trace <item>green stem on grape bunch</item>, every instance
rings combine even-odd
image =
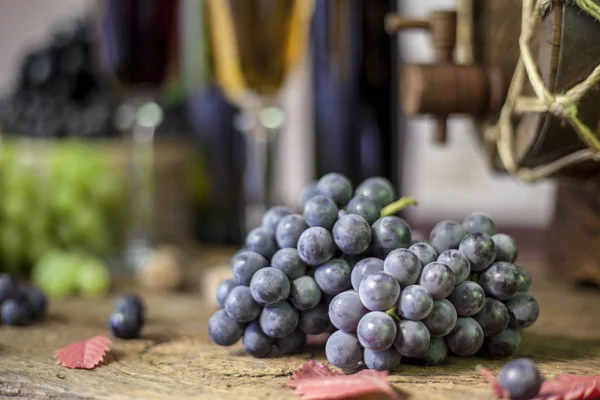
[[[384,217],[394,215],[396,214],[408,206],[413,205],[419,205],[416,199],[412,197],[403,197],[385,206],[381,211],[380,217]]]
[[[397,307],[393,307],[385,312],[387,315],[391,316],[394,320],[399,321],[400,319],[397,313]]]

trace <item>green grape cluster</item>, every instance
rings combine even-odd
[[[43,149],[27,147],[23,142],[9,142],[0,145],[0,268],[12,273],[24,274],[44,255],[55,250],[84,253],[99,257],[109,256],[119,242],[120,222],[122,218],[123,190],[123,178],[110,169],[105,150],[99,146],[75,142],[53,142]]]

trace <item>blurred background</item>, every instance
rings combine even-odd
[[[400,114],[398,72],[404,62],[430,62],[433,55],[424,32],[411,32],[389,35],[383,29],[384,15],[395,10],[422,18],[432,9],[455,8],[453,0],[410,1],[366,0],[267,1],[226,0],[106,0],[0,0],[1,172],[0,247],[3,269],[25,272],[51,251],[84,251],[103,260],[116,260],[124,248],[129,265],[140,265],[156,242],[184,248],[199,245],[238,245],[268,203],[279,203],[297,209],[303,188],[323,174],[334,171],[344,173],[357,184],[368,176],[381,175],[393,181],[400,194],[417,197],[419,205],[404,214],[412,225],[425,230],[441,219],[461,219],[475,210],[490,213],[502,230],[540,230],[547,226],[553,213],[554,187],[552,181],[529,186],[507,175],[497,175],[489,169],[470,124],[460,118],[451,118],[447,147],[433,145],[427,134],[434,122],[426,118],[406,119]]]

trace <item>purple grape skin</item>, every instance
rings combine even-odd
[[[4,273],[0,273],[0,304],[6,300],[14,297],[18,291],[19,285],[17,281],[12,277],[8,274]]]
[[[338,208],[335,203],[331,198],[322,195],[318,195],[308,200],[304,207],[303,217],[309,227],[321,227],[331,231],[338,217]]]
[[[455,280],[454,275],[450,268],[444,264],[437,262],[432,262],[423,267],[419,280],[419,284],[428,290],[434,300],[445,298],[451,293],[455,285]]]
[[[394,187],[390,181],[382,177],[372,177],[366,179],[358,185],[355,191],[355,197],[365,197],[372,200],[381,208],[385,207],[394,201],[395,195]]]
[[[260,270],[255,273],[250,283],[250,288],[252,296],[257,303],[264,306],[268,305],[272,305],[280,302],[288,297],[290,293],[290,283],[286,275],[281,271],[272,267],[268,267]]]
[[[383,268],[384,271],[396,278],[396,279],[402,287],[408,286],[417,283],[420,274],[422,269],[422,264],[418,257],[413,252],[406,249],[395,249],[388,254],[384,261]]]
[[[425,352],[420,358],[426,366],[433,366],[438,365],[444,362],[447,357],[448,353],[448,348],[445,339],[442,337],[435,337],[431,339],[428,349]]]
[[[483,331],[479,324],[472,318],[468,317],[458,318],[455,328],[445,337],[449,350],[453,353],[460,356],[469,356],[473,355],[479,351],[483,345],[484,339]]]
[[[266,335],[273,338],[281,338],[288,335],[297,327],[299,319],[298,313],[286,300],[281,302],[264,308],[261,313],[258,320],[261,328]]]
[[[524,329],[534,324],[539,316],[539,306],[536,300],[530,295],[526,293],[516,293],[514,296],[505,302],[510,317],[509,326],[514,329]]]
[[[411,233],[409,225],[401,218],[394,216],[387,216],[379,219],[373,223],[371,227],[372,231],[371,235],[372,237],[371,249],[377,258],[384,259],[393,250],[400,248],[408,248],[411,244]]]
[[[454,329],[457,319],[457,314],[453,305],[447,299],[435,300],[434,302],[432,310],[428,316],[424,319],[422,321],[429,330],[431,337],[441,337],[446,335]]]
[[[390,348],[393,344],[397,334],[397,329],[395,321],[390,316],[383,312],[379,311],[372,311],[363,316],[359,322],[357,329],[357,334],[360,344],[364,347],[373,350],[381,351]]]
[[[485,338],[483,349],[485,354],[490,358],[497,359],[508,357],[514,355],[518,350],[521,340],[521,336],[520,331],[508,328],[490,337]]]
[[[309,200],[314,197],[320,194],[317,188],[317,181],[313,181],[309,185],[305,187],[301,195],[300,204],[301,208],[303,209],[308,201]]]
[[[420,260],[422,265],[424,266],[431,263],[437,261],[438,255],[434,248],[430,244],[423,242],[418,242],[420,243],[415,243],[410,246],[408,250],[414,253]]]
[[[291,214],[282,218],[275,231],[275,237],[277,244],[280,248],[296,248],[299,237],[308,227],[308,225],[302,216],[297,214]]]
[[[351,275],[351,283],[354,290],[358,291],[360,284],[365,276],[369,275],[372,273],[382,271],[384,270],[384,261],[374,257],[368,257],[357,262],[352,270]]]
[[[234,278],[235,278],[239,285],[249,286],[252,276],[259,270],[268,266],[268,261],[261,255],[252,251],[245,251],[232,258],[232,266]]]
[[[464,281],[456,286],[447,299],[453,304],[457,312],[458,317],[471,317],[478,313],[482,308],[486,299],[485,294],[480,285],[472,281]]]
[[[438,254],[450,249],[458,249],[460,242],[467,234],[467,233],[463,226],[455,221],[446,220],[438,223],[432,230],[429,237],[429,242]]]
[[[291,282],[289,298],[292,305],[299,310],[308,310],[315,307],[320,303],[322,294],[320,288],[312,277],[308,276],[303,276],[296,279]]]
[[[332,229],[333,239],[337,246],[343,253],[352,255],[356,254],[360,254],[364,252],[369,248],[371,241],[371,227],[363,217],[355,214],[349,214],[337,220]]]
[[[242,323],[247,323],[257,318],[262,308],[253,298],[251,291],[251,289],[245,286],[234,287],[226,299],[224,308],[228,315],[235,320]]]
[[[365,277],[362,281],[359,287],[359,296],[364,306],[371,311],[385,311],[394,307],[400,295],[400,286],[394,277],[384,272],[376,272]]]
[[[243,346],[246,352],[256,358],[262,358],[268,356],[272,349],[274,340],[266,335],[264,333],[257,322],[252,322],[247,325],[243,335]]]
[[[330,295],[336,295],[350,288],[351,286],[351,269],[346,261],[341,259],[332,259],[316,268],[315,271],[314,278],[317,284],[322,291]]]
[[[361,301],[358,293],[352,290],[348,290],[339,294],[330,302],[329,306],[328,315],[331,322],[335,327],[343,331],[350,332],[355,332],[361,318],[369,312],[364,306]]]
[[[233,288],[240,286],[236,279],[231,279],[226,279],[220,282],[217,288],[216,294],[216,298],[218,303],[221,308],[224,308],[225,301],[227,297]]]
[[[342,217],[349,214],[345,209],[342,209],[338,210],[338,220]]]
[[[300,236],[297,249],[301,260],[307,264],[312,266],[316,266],[326,262],[333,258],[335,251],[335,244],[329,231],[321,227],[311,227],[304,231]]]
[[[453,272],[455,276],[455,284],[459,284],[467,279],[471,271],[470,263],[466,257],[458,250],[454,249],[450,249],[443,252],[439,255],[437,261],[448,266]]]
[[[403,318],[409,320],[418,321],[428,316],[433,307],[433,299],[427,289],[418,285],[410,285],[401,290],[397,305],[398,314]]]
[[[245,243],[248,250],[253,251],[260,254],[269,261],[278,249],[275,239],[275,233],[272,229],[265,227],[259,227],[253,229],[247,234]]]
[[[306,334],[299,330],[300,329],[295,329],[292,333],[282,338],[276,339],[275,345],[279,351],[283,354],[288,355],[293,354],[297,354],[301,352],[306,342]]]
[[[495,244],[491,237],[484,233],[470,233],[462,240],[459,246],[459,250],[469,261],[471,268],[471,272],[479,272],[484,270],[493,263],[496,257],[496,251]]]
[[[346,205],[350,200],[352,196],[353,190],[352,184],[348,178],[339,173],[327,173],[320,178],[317,184],[317,190],[323,195],[331,198],[336,204],[339,207]]]
[[[471,214],[463,221],[462,226],[466,229],[467,233],[483,233],[489,236],[494,236],[497,232],[496,227],[493,221],[486,213],[476,212]]]
[[[496,256],[495,261],[502,261],[506,262],[513,263],[517,257],[518,253],[518,249],[515,242],[513,238],[508,235],[504,234],[496,234],[491,237],[495,244],[496,250]]]
[[[381,371],[391,371],[399,366],[402,358],[395,348],[392,347],[383,351],[378,351],[367,349],[364,350],[364,362],[367,368],[374,370]]]
[[[485,336],[492,336],[497,334],[507,328],[510,320],[508,309],[506,307],[503,303],[495,299],[489,297],[485,299],[483,308],[476,314],[472,317],[481,325]]]
[[[393,343],[393,345],[400,355],[411,358],[417,358],[422,357],[430,346],[431,338],[430,334],[427,328],[421,321],[400,320],[397,325],[397,335]]]
[[[330,322],[328,314],[328,305],[320,304],[309,310],[301,311],[299,319],[298,328],[303,332],[307,334],[319,334],[325,332],[330,325]]]
[[[306,273],[307,266],[300,258],[297,250],[293,248],[282,248],[274,254],[271,260],[271,267],[281,270],[288,278],[291,281],[305,275]]]
[[[521,266],[515,265],[518,271],[518,274],[519,288],[517,292],[521,292],[525,293],[529,291],[532,282],[531,277],[529,273],[525,268]]]
[[[345,332],[340,330],[333,333],[328,339],[325,348],[326,357],[329,362],[337,368],[346,369],[353,369],[359,366],[363,360],[363,352],[356,334]]]
[[[503,389],[509,393],[511,399],[518,400],[528,400],[536,397],[540,390],[544,380],[534,362],[530,359],[522,358],[513,360],[504,365],[500,371],[498,377],[499,382]]]
[[[519,287],[519,273],[516,267],[512,264],[500,261],[494,263],[480,275],[479,282],[486,294],[502,301],[510,299],[517,291]]]
[[[276,230],[277,226],[282,219],[286,216],[292,214],[292,211],[286,207],[282,206],[273,206],[266,211],[263,216],[262,221],[262,226],[266,227],[274,231]]]
[[[366,220],[369,225],[372,225],[376,220],[380,218],[381,208],[371,199],[365,197],[359,196],[351,199],[346,208],[346,212],[349,214],[354,214],[358,215],[362,217]]]
[[[237,322],[228,316],[225,310],[219,310],[210,317],[208,324],[208,328],[209,336],[214,343],[221,346],[230,346],[236,343],[241,338],[244,331],[244,324]]]

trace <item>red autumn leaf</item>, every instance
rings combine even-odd
[[[592,376],[562,374],[550,379],[545,379],[539,393],[533,400],[591,400],[600,397],[600,375]],[[495,376],[488,370],[482,367],[478,367],[478,371],[490,384],[497,397],[509,399],[510,397],[507,392],[503,389]]]
[[[109,346],[112,342],[107,336],[96,336],[89,339],[77,342],[64,347],[56,351],[57,363],[69,368],[78,369],[92,369],[102,362],[107,351],[109,351]]]
[[[371,370],[363,370],[351,375],[344,375],[337,371],[332,370],[326,366],[315,362],[312,360],[305,364],[299,369],[293,372],[292,379],[288,384],[298,394],[306,400],[341,400],[349,398],[356,398],[363,395],[376,394],[385,394],[389,400],[402,400],[401,395],[392,387],[388,381],[388,372],[383,372]]]

